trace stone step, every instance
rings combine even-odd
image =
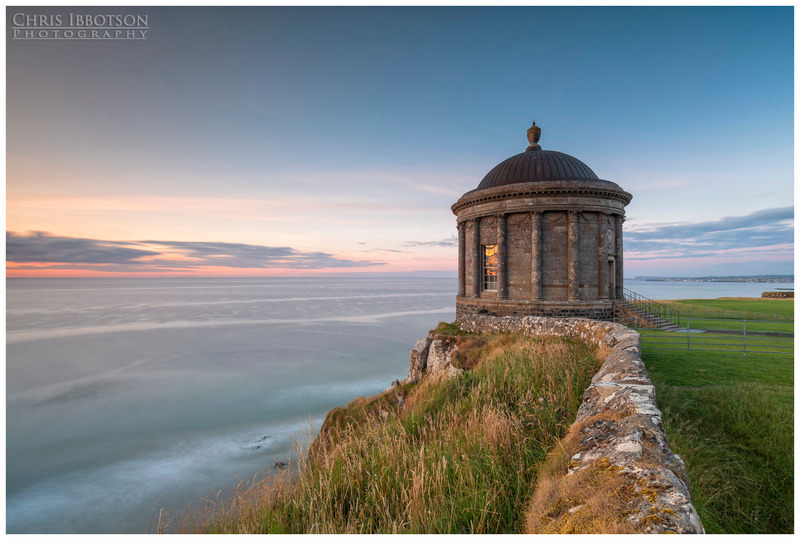
[[[657,315],[651,313],[640,307],[623,300],[618,302],[631,312],[635,314],[639,317],[653,324],[657,329],[661,329],[667,331],[673,331],[681,328],[668,320],[662,318]]]
[[[673,332],[677,331],[684,330],[683,328],[673,323],[669,323],[669,324],[659,327],[659,329],[665,331],[669,332]]]

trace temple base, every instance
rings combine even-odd
[[[548,317],[576,317],[609,321],[614,319],[614,308],[612,300],[582,301],[544,301],[522,300],[509,300],[478,298],[456,297],[456,316],[458,320],[467,315],[484,314],[496,316],[524,316],[528,315]]]

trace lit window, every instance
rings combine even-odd
[[[483,276],[483,290],[491,290],[496,291],[498,287],[498,280],[497,276],[498,266],[498,257],[496,244],[492,245],[484,245],[483,248],[482,258]]]

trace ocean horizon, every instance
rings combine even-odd
[[[162,506],[177,514],[219,492],[224,499],[239,483],[275,472],[275,463],[292,459],[292,439],[303,439],[303,431],[318,429],[327,411],[358,396],[376,394],[407,373],[409,350],[439,322],[455,320],[456,277],[405,276],[381,277],[369,276],[270,278],[7,278],[6,384],[7,474],[6,524],[8,533],[142,533],[155,531],[155,517]],[[794,284],[648,282],[625,280],[626,287],[653,299],[760,295],[764,291]]]
[[[274,471],[274,463],[292,458],[292,439],[310,426],[318,428],[327,411],[360,395],[375,394],[407,373],[409,352],[415,341],[441,320],[453,320],[455,279],[295,278],[128,278],[120,279],[17,279],[7,281],[7,532],[142,533],[161,506],[180,512],[186,505],[199,506],[205,497],[220,490],[224,498],[238,483]]]

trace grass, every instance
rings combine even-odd
[[[777,353],[792,356],[793,352],[793,337],[788,334],[784,336],[772,335],[753,335],[748,324],[748,333],[746,343],[742,334],[731,334],[719,333],[709,330],[702,333],[688,333],[684,331],[666,332],[660,330],[644,329],[636,329],[642,337],[642,345],[644,354],[653,349],[668,349],[698,352],[708,350],[714,350],[727,352],[731,355],[743,356],[745,352],[749,355],[760,353]]]
[[[772,355],[748,353],[747,357],[721,352],[652,350],[647,347],[648,340],[668,340],[671,334],[653,330],[643,331],[643,359],[656,389],[657,403],[663,414],[664,425],[672,450],[684,459],[692,484],[691,489],[692,499],[708,533],[791,533],[794,529],[793,457],[794,453],[793,410],[794,402],[793,379],[793,354]],[[732,304],[745,313],[756,313],[761,303],[792,303],[792,300],[738,300],[690,300],[685,303],[701,302],[710,310],[731,309]],[[708,344],[731,337],[709,333]],[[762,345],[769,349],[769,341],[762,341]],[[792,312],[784,306],[784,314]]]
[[[683,318],[687,316],[695,318],[719,318],[746,319],[752,321],[794,321],[794,299],[765,299],[743,298],[721,298],[715,299],[659,300],[658,302],[678,310]]]
[[[788,321],[759,321],[747,319],[725,319],[685,318],[680,319],[680,326],[685,328],[688,320],[689,329],[714,329],[734,331],[740,333],[745,331],[749,334],[756,332],[783,333],[790,334],[794,331],[793,323]]]
[[[563,339],[534,339],[516,335],[467,336],[453,325],[442,325],[435,331],[457,336],[462,347],[480,350],[480,359],[473,369],[452,378],[425,377],[418,384],[403,386],[376,398],[360,398],[343,408],[332,410],[307,458],[300,458],[298,471],[241,487],[230,501],[209,501],[205,508],[187,512],[180,518],[162,520],[160,531],[235,533],[523,533],[529,501],[539,469],[573,421],[583,393],[599,365],[591,348],[582,342]]]
[[[331,412],[306,459],[298,443],[298,470],[241,487],[229,501],[208,501],[207,505],[177,518],[160,520],[159,531],[237,533],[520,533],[526,530],[540,532],[633,532],[607,516],[624,514],[627,496],[617,477],[602,464],[572,479],[565,492],[535,488],[572,456],[571,436],[565,438],[584,391],[599,364],[586,344],[562,339],[537,340],[513,335],[474,336],[443,322],[435,332],[450,335],[459,343],[459,364],[475,368],[451,379],[426,377],[417,385],[404,385],[375,398],[362,398]],[[644,350],[642,355],[654,385],[671,449],[685,460],[691,481],[692,500],[708,533],[791,533],[794,529],[793,355],[748,354],[747,358],[731,352]],[[702,301],[698,309],[758,313],[761,300]],[[577,511],[554,531],[537,530],[544,517],[573,507],[578,495],[588,511]],[[681,338],[685,336],[643,329],[643,342]],[[719,345],[740,337],[708,332],[705,343]],[[779,316],[792,316],[786,300],[766,300],[779,305]],[[775,347],[770,341],[761,341],[763,348]],[[612,493],[610,497],[594,497],[599,493]]]

